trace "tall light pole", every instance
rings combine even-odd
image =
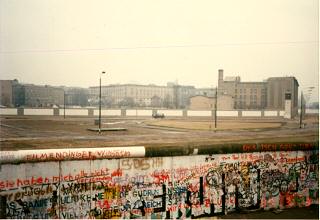
[[[301,90],[301,96],[300,100],[301,98],[300,111],[300,120],[299,127],[301,130],[302,126],[302,121],[303,107],[303,93]]]
[[[64,120],[65,118],[65,107],[66,103],[65,100],[66,96],[65,91],[64,89]]]
[[[301,104],[300,109],[300,114],[299,127],[301,130],[302,126],[303,114],[303,110],[304,110],[305,112],[306,105],[310,98],[312,93],[312,90],[316,87],[307,87],[308,91],[305,101],[304,99],[303,92],[302,90],[301,93],[301,98],[300,102],[301,100],[300,106]],[[303,104],[304,105],[304,109],[303,108]],[[303,99],[304,101],[303,103]]]
[[[99,134],[101,131],[101,74],[105,74],[104,70],[100,75],[100,77],[99,84],[100,82],[99,87]]]
[[[215,130],[216,132],[217,124],[217,107],[218,93],[218,87],[216,87],[215,98],[216,96],[215,103]]]

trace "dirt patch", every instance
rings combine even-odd
[[[304,129],[299,129],[299,120],[285,121],[283,119],[273,120],[268,119],[262,120],[252,119],[230,120],[218,121],[218,128],[222,130],[213,131],[209,129],[213,124],[212,119],[192,119],[184,118],[178,119],[150,120],[150,118],[139,118],[135,119],[121,118],[103,118],[102,122],[104,127],[125,127],[127,131],[114,132],[116,131],[98,133],[86,130],[89,128],[98,126],[94,124],[94,118],[90,118],[80,117],[76,118],[46,117],[33,116],[27,117],[0,117],[1,127],[0,150],[32,149],[82,147],[104,147],[131,146],[135,145],[156,147],[167,146],[199,146],[205,144],[228,143],[263,142],[292,141],[313,142],[319,140],[319,132],[318,125],[314,124],[314,120],[305,120],[307,124]],[[170,128],[165,126],[176,126],[177,128]],[[145,124],[155,124],[149,126]]]
[[[148,125],[165,127],[178,128],[186,129],[199,130],[213,130],[215,126],[214,122],[208,121],[192,121],[164,120],[161,120],[157,121],[150,121],[144,122]],[[276,122],[257,122],[227,121],[217,122],[217,130],[229,130],[250,129],[260,129],[273,128],[277,128],[281,127],[282,123]]]

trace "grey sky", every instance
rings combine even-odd
[[[87,87],[97,85],[100,71],[105,71],[109,74],[103,78],[103,84],[116,83],[133,83],[165,85],[169,81],[178,80],[179,84],[187,84],[199,87],[209,87],[217,84],[217,73],[219,68],[225,69],[225,75],[240,75],[243,81],[260,81],[272,76],[295,76],[302,87],[313,86],[317,88],[312,98],[317,99],[319,75],[318,59],[318,0],[312,0],[192,0],[163,0],[159,1],[141,0],[92,0],[88,1],[72,0],[0,0],[1,25],[0,34],[0,69],[1,79],[9,79],[16,78],[20,81],[41,84],[76,86]]]

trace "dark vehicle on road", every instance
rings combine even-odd
[[[162,113],[155,113],[151,115],[153,116],[151,117],[156,118],[165,118],[165,115]]]

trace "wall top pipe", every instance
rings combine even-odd
[[[91,148],[81,148],[59,149],[49,149],[29,150],[7,151],[0,151],[0,164],[16,163],[27,162],[55,161],[70,160],[79,160],[102,159],[122,158],[139,157],[145,157],[145,146],[129,146],[127,147],[113,147]]]

